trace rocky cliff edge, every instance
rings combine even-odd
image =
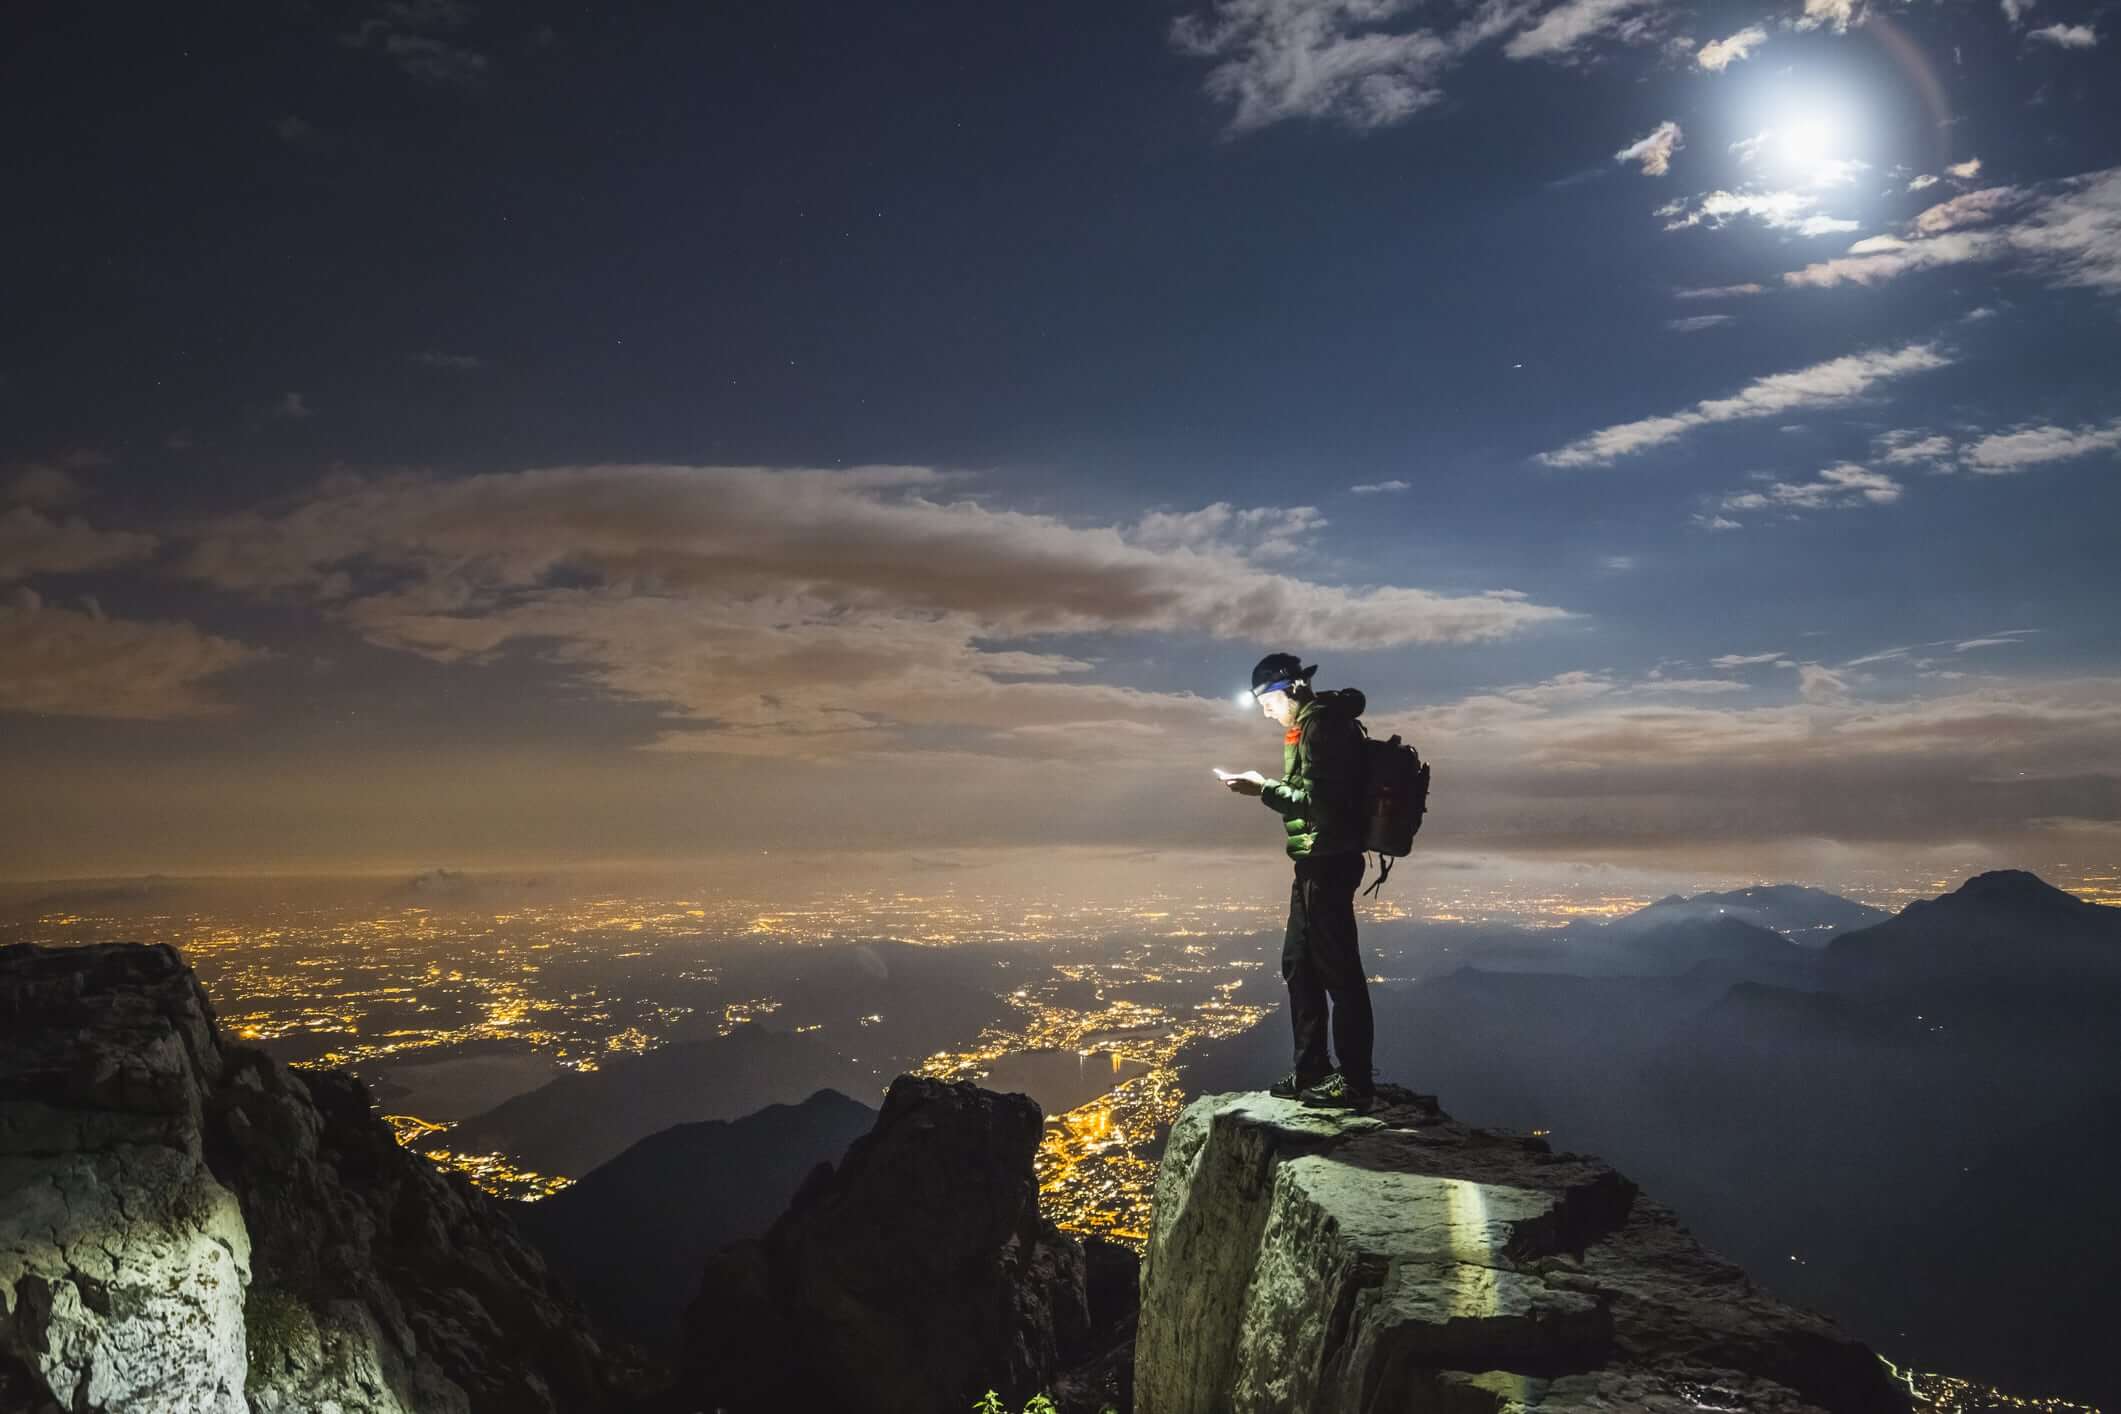
[[[1385,1086],[1385,1103],[1368,1117],[1308,1109],[1258,1093],[1209,1095],[1190,1104],[1172,1130],[1158,1180],[1135,1347],[1135,1414],[1251,1414],[1255,1411],[1437,1410],[1447,1414],[1565,1414],[1590,1410],[1669,1414],[1742,1409],[1751,1414],[1862,1414],[1909,1409],[1906,1395],[1871,1352],[1824,1319],[1781,1303],[1699,1245],[1668,1211],[1642,1197],[1628,1180],[1594,1159],[1550,1152],[1543,1139],[1482,1132],[1448,1119],[1429,1098]]]
[[[607,1363],[578,1308],[551,1288],[542,1263],[489,1200],[394,1143],[358,1082],[342,1074],[294,1073],[257,1051],[223,1043],[199,983],[172,948],[119,944],[69,949],[0,947],[0,1408],[12,1414],[293,1414],[555,1414],[609,1407]]]

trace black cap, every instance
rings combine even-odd
[[[1278,682],[1308,681],[1317,671],[1316,665],[1303,665],[1297,656],[1286,653],[1272,653],[1261,659],[1251,672],[1251,690],[1256,696],[1262,689]]]

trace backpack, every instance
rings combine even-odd
[[[1405,744],[1397,734],[1383,742],[1370,737],[1358,719],[1363,738],[1364,789],[1362,799],[1363,850],[1380,854],[1380,874],[1364,893],[1376,894],[1388,877],[1394,858],[1407,856],[1424,819],[1431,777],[1430,768],[1411,744]]]

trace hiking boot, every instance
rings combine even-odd
[[[1301,1091],[1299,1098],[1307,1107],[1340,1109],[1359,1114],[1367,1113],[1375,1103],[1374,1087],[1365,1085],[1359,1088],[1353,1085],[1339,1072],[1333,1072],[1318,1083]]]
[[[1268,1093],[1275,1097],[1287,1099],[1298,1099],[1304,1091],[1311,1088],[1325,1077],[1317,1075],[1306,1077],[1293,1070],[1269,1087]]]

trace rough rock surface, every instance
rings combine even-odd
[[[758,1410],[847,1408],[889,1414],[968,1410],[990,1388],[1016,1409],[1066,1367],[1093,1354],[1083,1249],[1039,1216],[1032,1164],[1043,1120],[1034,1101],[971,1086],[902,1076],[891,1086],[872,1132],[855,1141],[838,1167],[820,1164],[764,1238],[728,1246],[709,1260],[700,1296],[685,1320],[688,1407]]]
[[[0,1409],[37,1411],[392,1414],[593,1411],[609,1406],[605,1360],[578,1309],[552,1291],[541,1262],[490,1200],[397,1146],[356,1080],[334,1073],[295,1074],[259,1052],[222,1043],[197,981],[172,948],[116,944],[74,949],[0,948]]]
[[[1701,1248],[1668,1211],[1640,1197],[1632,1183],[1593,1159],[1550,1152],[1543,1140],[1475,1131],[1448,1119],[1428,1098],[1385,1086],[1386,1103],[1369,1117],[1312,1110],[1258,1093],[1204,1096],[1189,1106],[1171,1132],[1159,1174],[1135,1348],[1136,1414],[1245,1414],[1263,1410],[1374,1411],[1422,1408],[1458,1414],[1627,1410],[1661,1414],[1716,1408],[1762,1414],[1907,1410],[1907,1397],[1872,1353],[1822,1318],[1784,1305]]]

